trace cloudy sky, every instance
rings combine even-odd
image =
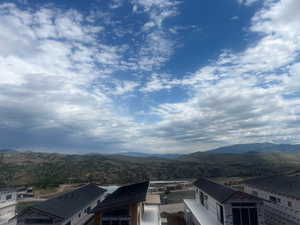
[[[24,0],[20,1],[0,0],[0,148],[12,148],[28,150],[83,153],[96,152],[102,153],[126,151],[134,151],[160,153],[185,153],[210,149],[216,147],[240,143],[266,142],[283,143],[300,143],[300,0],[294,0],[92,0]]]

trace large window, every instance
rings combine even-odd
[[[258,217],[256,205],[255,203],[233,203],[232,205],[233,225],[258,225]]]
[[[8,200],[12,199],[12,195],[11,194],[6,196],[6,200]]]

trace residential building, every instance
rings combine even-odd
[[[160,225],[160,217],[159,202],[155,203],[153,196],[148,204],[147,201],[147,197],[149,182],[142,182],[144,183],[139,183],[120,187],[115,191],[112,194],[108,195],[106,199],[93,209],[93,213],[95,214],[94,223],[96,225]]]
[[[253,179],[246,181],[244,187],[244,191],[265,200],[265,221],[267,225],[300,225],[300,176],[272,176],[266,177]]]
[[[239,191],[233,189],[205,178],[200,178],[194,183],[195,187],[195,199],[184,199],[184,208],[185,218],[187,225],[265,225],[264,221],[263,206],[263,200],[249,194]]]
[[[4,225],[11,224],[10,219],[13,219],[11,218],[15,217],[16,207],[16,202],[17,196],[16,191],[15,189],[7,188],[0,188],[0,225]]]
[[[104,200],[105,189],[100,188],[94,184],[89,184],[75,190],[37,204],[27,209],[17,216],[17,225],[43,225],[47,224],[64,225],[81,225],[86,223],[93,215],[89,213],[95,206]]]

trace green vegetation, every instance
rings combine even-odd
[[[39,188],[43,188],[56,187],[60,184],[65,183],[97,182],[103,184],[120,184],[141,181],[147,179],[161,179],[166,180],[171,179],[196,178],[200,176],[217,177],[227,177],[231,176],[240,177],[245,177],[269,175],[292,172],[300,169],[300,155],[290,154],[268,153],[221,154],[199,153],[185,156],[175,159],[145,158],[141,158],[113,155],[115,156],[93,155],[69,155],[42,153],[28,153],[1,154],[0,161],[0,185],[32,185]]]

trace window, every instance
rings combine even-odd
[[[200,194],[200,201],[203,206],[204,206],[204,195],[202,191]]]
[[[91,209],[91,207],[87,207],[89,208],[86,208],[86,213],[90,213]]]
[[[79,219],[81,217],[81,213],[79,213],[78,215]]]
[[[119,220],[112,220],[111,223],[111,225],[119,225],[120,220],[119,222]]]
[[[6,200],[8,200],[12,199],[12,195],[11,194],[6,196]]]
[[[269,196],[269,199],[271,202],[276,204],[277,200],[276,197],[272,196]]]
[[[253,207],[252,208],[248,207],[244,207],[236,208],[235,207],[234,205],[232,210],[233,218],[233,225],[258,225],[258,221],[257,208]]]
[[[223,206],[217,204],[217,210],[218,220],[222,223],[220,224],[224,224],[224,213]]]
[[[110,221],[106,220],[103,220],[102,223],[102,225],[110,225]]]
[[[288,201],[288,206],[291,207],[292,207],[292,202]]]

